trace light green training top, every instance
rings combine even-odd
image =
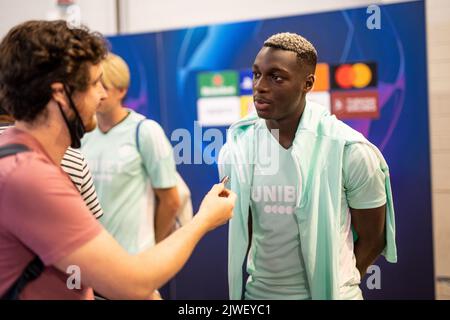
[[[85,156],[93,176],[99,200],[104,210],[104,214],[100,221],[103,225],[129,253],[134,254],[155,245],[154,227],[155,195],[152,188],[168,188],[176,186],[176,169],[171,145],[159,124],[152,120],[146,120],[140,125],[139,133],[140,153],[136,145],[136,129],[139,122],[146,117],[129,109],[128,117],[105,133],[96,128],[93,132],[86,134],[82,141],[82,151]]]
[[[266,158],[261,156],[255,165],[251,198],[252,226],[252,242],[247,265],[247,271],[249,275],[245,291],[245,299],[255,300],[268,299],[291,299],[302,300],[310,298],[307,279],[300,247],[300,238],[295,214],[294,214],[300,179],[296,173],[295,165],[291,153],[291,148],[287,149],[281,146],[267,128],[265,123],[262,119],[255,126],[258,132],[256,142],[260,146],[268,146],[268,150],[273,150],[277,154]],[[277,162],[275,172],[265,172],[265,161]]]

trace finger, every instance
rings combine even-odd
[[[225,188],[219,195],[221,197],[228,197],[230,193],[230,192],[229,190]]]
[[[236,202],[237,198],[236,192],[235,194],[233,191],[227,190],[228,192],[228,197],[227,197],[231,202],[232,200],[233,205]]]
[[[213,185],[213,186],[210,191],[210,193],[212,193],[216,195],[218,195],[225,189],[225,185],[222,183],[217,184]]]

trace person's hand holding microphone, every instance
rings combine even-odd
[[[200,221],[209,231],[225,223],[232,217],[234,205],[237,197],[235,193],[230,190],[225,188],[225,184],[229,181],[229,177],[225,176],[220,183],[214,185],[204,198],[197,213],[194,218]]]

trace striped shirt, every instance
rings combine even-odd
[[[79,191],[85,203],[95,218],[100,218],[103,214],[102,208],[98,200],[97,195],[91,174],[83,155],[79,151],[69,147],[63,157],[61,164],[62,169],[67,173],[72,181]],[[0,135],[8,128],[13,127],[10,125],[0,124]]]

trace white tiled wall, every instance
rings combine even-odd
[[[33,19],[46,19],[48,15],[57,10],[57,0],[0,0],[0,40],[14,26],[22,22]],[[116,21],[116,0],[75,0],[81,10],[81,17],[82,23],[87,25],[92,29],[101,32],[106,35],[110,35],[115,34],[117,30]]]
[[[428,69],[430,124],[431,154],[432,172],[433,224],[435,267],[436,279],[440,278],[449,279],[436,282],[436,299],[450,299],[450,105],[450,0],[427,0],[426,4],[427,36]]]

